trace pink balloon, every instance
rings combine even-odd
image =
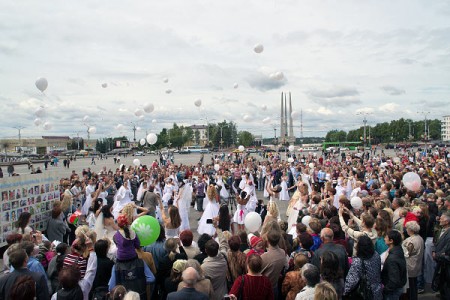
[[[413,172],[409,172],[405,174],[402,179],[403,185],[409,190],[414,191],[416,192],[420,190],[421,184],[421,180],[419,175]]]

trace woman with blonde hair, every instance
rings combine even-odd
[[[334,288],[329,282],[325,281],[322,282],[317,284],[315,288],[314,299],[315,300],[338,300],[338,296]]]
[[[134,202],[130,202],[132,203],[129,203],[122,209],[121,214],[125,215],[127,217],[129,224],[132,224],[132,222],[141,216],[147,215],[148,211],[148,209],[144,207],[141,207],[137,206]],[[140,211],[141,211],[138,215],[137,213],[138,209]]]

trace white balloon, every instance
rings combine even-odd
[[[352,207],[355,209],[360,209],[363,205],[362,199],[359,197],[356,196],[352,198],[350,202]]]
[[[202,100],[201,99],[197,99],[194,103],[195,106],[200,107],[202,103]]]
[[[123,131],[124,129],[124,125],[122,124],[118,124],[116,127],[117,130],[119,131]]]
[[[214,167],[215,170],[218,171],[220,170],[220,165],[219,164],[215,164]]]
[[[148,143],[148,144],[152,145],[156,143],[157,141],[157,135],[154,133],[149,133],[146,138],[146,139]]]
[[[36,109],[35,114],[36,117],[41,118],[45,116],[46,114],[45,108],[42,106],[40,106],[40,107]]]
[[[266,124],[270,123],[271,121],[270,117],[267,117],[263,119],[263,123]]]
[[[90,127],[88,130],[90,134],[95,134],[96,132],[96,127]]]
[[[164,92],[167,94],[173,93],[172,92],[172,90],[170,89],[168,89]]]
[[[290,145],[288,149],[289,149],[290,152],[294,152],[295,150],[295,149],[294,145]]]
[[[307,216],[304,216],[301,221],[303,225],[304,224],[305,226],[309,226],[309,225],[311,218],[308,214]]]
[[[140,140],[140,145],[143,146],[146,144],[146,140],[143,138],[141,139]]]
[[[42,92],[43,92],[47,89],[48,85],[48,82],[46,78],[42,77],[41,77],[37,79],[35,83],[36,87]]]
[[[310,162],[312,163],[309,163],[309,168],[312,169],[314,168],[314,163]]]
[[[107,88],[108,84],[106,83],[104,83],[100,86],[102,86],[102,88]]]
[[[409,172],[405,174],[402,179],[403,185],[409,190],[414,191],[416,192],[420,190],[421,184],[421,180],[419,175],[413,172]]]
[[[52,129],[52,124],[50,122],[46,122],[43,124],[43,128],[46,130],[48,130]]]
[[[168,83],[169,81],[169,79],[168,78],[164,78],[163,81],[164,83]]]
[[[261,217],[258,213],[254,212],[249,212],[245,217],[244,223],[247,230],[252,233],[258,231],[261,226],[262,222]]]
[[[139,159],[135,159],[134,158],[133,163],[135,166],[140,166],[141,163]]]
[[[261,44],[256,44],[254,47],[254,52],[259,54],[260,52],[261,54],[264,50],[264,46]]]
[[[291,156],[290,158],[289,156],[288,161],[290,163],[294,162],[294,160]]]
[[[247,122],[251,121],[251,117],[248,115],[244,115],[243,119],[246,123]]]
[[[89,116],[87,115],[86,114],[83,118],[83,122],[89,122]]]
[[[136,131],[141,131],[143,129],[140,127],[136,127]]]
[[[296,118],[299,117],[300,113],[297,111],[292,111],[291,116],[292,118]]]
[[[262,105],[261,107],[263,111],[266,111],[267,110],[267,106],[266,105]]]
[[[238,148],[239,151],[241,152],[245,151],[245,147],[242,145],[241,144]]]
[[[152,123],[157,123],[157,121],[158,120],[154,119],[153,118]]]
[[[42,120],[40,118],[36,118],[34,121],[34,125],[37,126],[41,125],[42,124]]]
[[[143,108],[146,113],[150,113],[154,111],[154,105],[151,103],[148,103],[144,104]]]
[[[140,109],[136,109],[134,113],[135,115],[135,116],[139,117],[144,115],[144,110]]]
[[[233,88],[236,89],[239,87],[238,83],[234,83]]]

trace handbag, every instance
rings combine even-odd
[[[226,262],[227,266],[227,277],[226,275],[227,290],[230,291],[232,287],[234,282],[232,280],[232,274],[230,269],[228,260],[226,255],[222,253],[222,255]]]
[[[357,286],[345,297],[346,299],[359,300],[359,299],[364,300],[373,300],[373,294],[371,286],[369,282],[368,281],[367,274],[364,262],[364,260],[360,260],[362,261],[362,275],[359,281]]]

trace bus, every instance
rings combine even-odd
[[[194,145],[196,146],[187,146],[181,149],[182,150],[178,153],[187,153],[185,154],[194,153],[209,153],[209,149],[203,147],[198,145]]]
[[[362,146],[362,142],[357,142],[323,142],[322,146],[322,150],[325,151],[330,148],[335,148],[336,150],[339,148],[348,148],[348,150],[357,150],[359,146],[360,147]]]

